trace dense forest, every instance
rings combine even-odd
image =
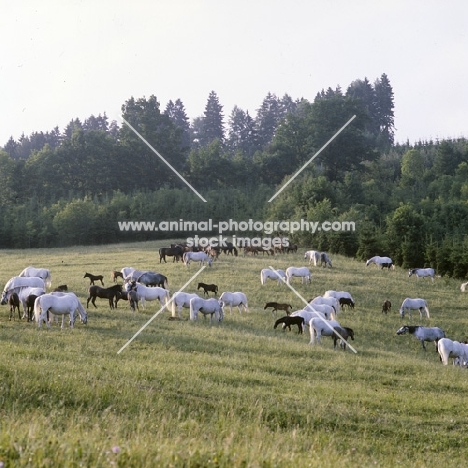
[[[121,242],[160,238],[164,232],[119,232],[118,220],[207,220],[245,219],[272,220],[355,221],[356,232],[297,232],[289,238],[300,245],[364,259],[374,255],[390,255],[398,266],[409,267],[433,266],[442,275],[466,278],[468,270],[468,143],[466,139],[394,143],[394,93],[388,77],[384,73],[372,83],[367,79],[355,79],[344,92],[339,86],[318,92],[313,102],[268,93],[254,116],[236,106],[226,118],[216,92],[209,94],[203,115],[190,122],[182,100],[169,101],[163,110],[156,96],[128,99],[122,106],[122,115],[208,202],[201,201],[166,164],[126,125],[108,121],[106,114],[90,117],[83,121],[73,118],[62,132],[58,128],[7,141],[0,150],[0,248],[26,248]],[[356,119],[270,204],[267,200],[354,115]]]

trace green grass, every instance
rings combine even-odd
[[[260,270],[271,265],[276,268],[305,265],[301,254],[265,258],[222,257],[190,284],[188,292],[196,292],[196,282],[217,283],[221,291],[245,291],[249,300],[250,312],[242,315],[236,310],[220,324],[210,325],[209,320],[170,322],[168,311],[161,313],[120,355],[116,352],[160,309],[155,302],[147,303],[147,309],[134,314],[122,304],[116,311],[109,310],[105,300],[97,299],[98,309],[90,308],[88,325],[76,324],[74,329],[37,329],[36,324],[8,320],[8,306],[0,307],[0,340],[3,352],[0,367],[0,459],[6,466],[23,467],[154,467],[413,466],[463,466],[467,457],[468,375],[466,369],[442,366],[432,344],[425,353],[417,339],[394,334],[402,324],[397,311],[404,297],[424,297],[428,301],[432,319],[423,323],[443,328],[451,339],[467,339],[466,295],[460,293],[458,281],[438,278],[435,283],[408,277],[406,270],[383,271],[343,257],[333,256],[334,269],[312,268],[312,285],[303,285],[296,279],[292,285],[307,299],[330,289],[351,291],[357,303],[356,310],[343,312],[339,317],[341,324],[355,329],[357,354],[333,350],[332,340],[324,338],[321,345],[309,346],[309,336],[273,329],[274,317],[262,308],[267,301],[289,302],[298,310],[302,302],[287,288],[272,281],[260,286]],[[110,284],[110,271],[127,266],[158,271],[168,276],[171,292],[178,290],[199,268],[170,263],[159,265],[157,250],[161,242],[146,243],[65,249],[1,251],[1,284],[29,265],[52,269],[53,285],[66,283],[86,305],[88,280],[82,278],[85,272],[105,275],[106,286]],[[386,316],[381,313],[381,303],[388,298],[393,303],[392,312]],[[421,323],[415,314],[412,323]]]

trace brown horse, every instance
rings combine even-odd
[[[101,298],[105,298],[109,300],[109,305],[111,309],[117,307],[117,302],[116,297],[122,290],[122,285],[118,284],[107,288],[102,288],[98,286],[94,285],[90,286],[89,291],[89,296],[87,300],[87,309],[90,301],[91,301],[93,305],[97,308],[95,301],[97,297]]]
[[[10,314],[9,318],[10,322],[11,320],[14,315],[15,309],[17,309],[19,318],[21,320],[20,306],[20,302],[19,297],[17,293],[12,293],[8,299],[10,307]]]
[[[213,292],[215,296],[218,292],[218,287],[216,284],[212,284],[198,283],[197,291],[198,290],[202,288],[203,288],[204,292],[204,295],[210,295],[208,294],[210,291]]]
[[[288,316],[290,315],[290,309],[292,309],[292,307],[290,304],[273,302],[269,302],[265,304],[264,310],[265,310],[270,307],[272,307],[272,314],[274,311],[276,316],[276,310],[281,310],[285,311]]]
[[[104,286],[103,279],[103,275],[94,275],[86,272],[83,278],[89,278],[90,280],[90,285],[94,285],[94,281],[101,281],[102,286]]]
[[[111,273],[111,279],[115,284],[117,281],[117,280],[119,277],[123,279],[122,280],[124,279],[122,272],[113,270]]]

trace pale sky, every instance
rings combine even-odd
[[[372,82],[383,73],[388,74],[394,93],[396,138],[398,142],[464,137],[468,137],[468,0],[327,0],[277,0],[163,0],[105,1],[20,0],[0,6],[0,147],[12,136],[17,140],[23,132],[28,135],[34,131],[51,131],[56,125],[62,131],[71,119],[106,113],[110,120],[119,120],[121,105],[131,97],[156,96],[163,110],[169,100],[181,99],[190,120],[202,115],[210,92],[215,91],[223,108],[225,123],[235,105],[254,115],[269,91],[281,97],[287,93],[294,99],[305,98],[311,101],[322,88],[341,86],[344,92],[352,80],[368,78]]]

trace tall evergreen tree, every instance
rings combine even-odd
[[[227,145],[232,153],[239,151],[245,156],[252,157],[255,152],[258,148],[255,125],[254,121],[249,114],[236,106],[233,109],[229,118],[229,125]]]
[[[224,117],[222,112],[223,106],[220,105],[217,94],[213,91],[211,91],[208,98],[204,113],[203,120],[202,133],[199,139],[201,145],[205,146],[209,144],[214,140],[218,140],[220,143],[224,143],[224,124],[223,119]]]
[[[384,72],[380,78],[375,81],[374,86],[376,101],[377,115],[377,119],[380,131],[379,146],[384,149],[390,148],[394,142],[394,134],[395,130],[394,125],[394,97],[393,90],[388,77]]]
[[[182,130],[182,134],[181,138],[183,147],[186,148],[190,148],[190,126],[189,119],[187,116],[184,105],[180,99],[176,99],[175,104],[171,99],[167,104],[165,109],[164,114],[168,116],[174,124]]]
[[[269,92],[263,101],[260,107],[257,111],[257,114],[255,119],[258,137],[258,141],[260,148],[266,148],[272,141],[281,119],[281,115],[282,115],[280,102],[276,95]]]

